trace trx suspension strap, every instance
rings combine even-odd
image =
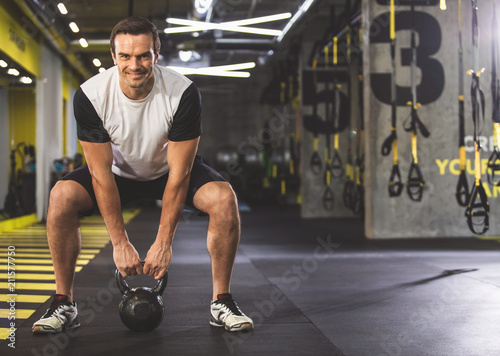
[[[340,157],[339,150],[339,129],[340,115],[341,95],[341,91],[342,85],[337,82],[336,73],[334,73],[334,86],[333,90],[334,94],[333,99],[333,121],[334,143],[334,147],[333,156],[331,162],[331,170],[333,178],[339,178],[343,176],[344,172],[343,165]],[[335,67],[338,62],[338,37],[333,37],[333,63]]]
[[[466,174],[466,158],[465,143],[464,136],[465,138],[464,107],[464,79],[463,58],[462,35],[461,0],[458,0],[458,4],[459,40],[459,48],[458,52],[459,64],[459,102],[459,147],[460,173],[456,188],[456,198],[459,205],[466,207],[469,200],[469,189]]]
[[[496,186],[500,186],[500,82],[497,71],[498,57],[498,43],[497,38],[498,34],[498,30],[496,14],[496,0],[493,0],[493,15],[491,35],[492,37],[491,47],[492,51],[492,58],[491,69],[492,75],[491,84],[492,106],[493,136],[494,146],[493,151],[488,161],[487,177],[490,184]]]
[[[362,60],[361,51],[358,60],[358,93],[360,113],[359,111],[358,138],[356,148],[355,170],[356,184],[354,192],[352,211],[356,214],[362,214],[364,209],[364,189],[363,184],[364,162],[364,95],[362,67],[363,63]],[[359,37],[359,46],[361,49],[362,43],[362,33],[361,20],[360,18]]]
[[[417,99],[417,89],[416,76],[417,58],[416,37],[414,0],[412,0],[411,5],[412,20],[411,39],[411,49],[412,53],[411,66],[411,83],[412,101],[408,103],[411,107],[410,127],[404,127],[405,131],[411,132],[411,138],[412,160],[409,171],[407,182],[407,192],[411,200],[416,201],[421,201],[425,183],[418,163],[417,148],[417,128],[424,137],[428,137],[430,134],[424,125],[420,120],[418,116],[417,111],[420,105]]]
[[[349,209],[353,210],[354,204],[355,184],[354,179],[354,172],[352,150],[352,136],[351,117],[349,117],[348,120],[347,134],[348,146],[347,154],[346,171],[347,180],[344,185],[343,197],[344,205]],[[347,53],[346,53],[348,65],[351,65],[351,41],[352,31],[350,27],[351,26],[347,26],[346,31]],[[349,96],[350,94],[350,85],[348,85],[349,89]]]
[[[396,48],[395,23],[395,11],[394,0],[391,0],[390,5],[390,36],[391,42],[390,46],[392,70],[391,79],[391,133],[385,140],[382,146],[382,155],[385,156],[389,155],[392,148],[393,154],[393,165],[389,180],[388,188],[389,196],[394,197],[401,195],[403,189],[403,185],[399,167],[398,153],[397,136],[396,124],[397,120],[397,103],[396,70],[395,54]]]
[[[332,161],[330,157],[330,151],[331,145],[330,132],[326,132],[325,162],[325,166],[324,179],[325,187],[323,195],[323,206],[325,210],[329,211],[333,210],[334,206],[334,198],[333,191],[331,188],[331,181],[333,168],[332,167]],[[325,109],[326,119],[327,123],[330,123],[330,115],[328,101],[327,99],[325,102]],[[325,67],[328,68],[329,51],[327,46],[324,47],[325,63]],[[326,88],[326,92],[329,93],[329,84],[327,80]]]
[[[471,85],[471,94],[472,116],[474,127],[475,159],[475,181],[470,194],[470,199],[466,208],[465,213],[469,228],[473,233],[482,234],[486,232],[489,228],[489,204],[481,179],[480,145],[478,128],[481,117],[484,121],[485,99],[484,94],[480,87],[480,76],[484,71],[484,69],[478,69],[479,43],[479,33],[477,13],[477,0],[472,0],[472,28],[473,60],[472,58],[473,69],[467,72],[472,76]]]
[[[317,175],[322,172],[322,162],[318,152],[318,132],[314,132],[313,143],[313,153],[310,160],[310,167],[312,172]],[[318,87],[317,86],[317,58],[314,58],[312,65],[313,73],[313,78],[314,88]],[[317,117],[317,101],[314,105],[314,110],[313,114],[316,119]]]

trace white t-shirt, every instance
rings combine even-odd
[[[143,181],[156,179],[168,172],[166,149],[169,141],[183,141],[196,138],[202,133],[201,120],[201,101],[198,89],[188,78],[172,70],[154,65],[154,87],[145,99],[131,100],[120,90],[118,68],[115,66],[87,80],[74,95],[74,111],[77,124],[79,140],[98,143],[111,142],[113,153],[112,171],[120,177]]]

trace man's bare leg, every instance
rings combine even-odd
[[[232,272],[240,237],[240,220],[238,210],[236,197],[229,183],[223,182],[209,182],[204,185],[198,190],[193,199],[196,208],[209,214],[209,224],[207,236],[207,245],[208,251],[211,257],[212,266],[213,294],[212,300],[216,300],[218,294],[229,293]]]
[[[54,268],[55,279],[56,283],[56,293],[68,296],[70,302],[73,302],[73,288],[76,263],[81,245],[81,240],[78,213],[92,209],[93,203],[87,191],[79,184],[73,181],[59,181],[54,187],[51,192],[47,218],[47,237]]]

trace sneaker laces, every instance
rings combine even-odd
[[[61,295],[56,295],[51,303],[51,304],[42,318],[46,318],[51,316],[55,316],[59,321],[63,322],[62,318],[65,318],[65,316],[61,315],[58,311],[61,306],[69,306],[73,305],[73,304],[67,301],[67,297],[63,299]]]
[[[225,297],[221,298],[220,299],[218,295],[218,299],[214,302],[216,303],[225,305],[232,313],[239,316],[243,316],[243,314],[230,294],[229,293],[228,297],[226,293]]]

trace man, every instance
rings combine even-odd
[[[173,71],[156,65],[159,56],[160,42],[157,31],[153,24],[141,17],[130,17],[118,23],[113,30],[110,38],[111,52],[115,66],[85,82],[75,94],[74,111],[78,126],[78,136],[85,154],[87,165],[75,170],[55,185],[51,192],[47,217],[47,235],[53,263],[56,283],[56,294],[46,314],[33,325],[33,333],[56,333],[66,329],[79,327],[76,304],[73,300],[73,290],[75,266],[80,247],[79,214],[87,214],[98,206],[107,228],[113,247],[113,259],[123,277],[144,273],[160,279],[168,269],[172,255],[172,240],[185,203],[209,216],[207,244],[212,263],[213,289],[210,324],[232,331],[253,329],[253,321],[241,312],[230,293],[230,281],[240,233],[240,222],[235,194],[229,184],[216,172],[206,165],[196,153],[201,132],[201,103],[198,89],[189,79]],[[143,267],[135,249],[128,239],[121,212],[121,204],[142,198],[162,199],[162,210],[156,239],[149,250]]]

